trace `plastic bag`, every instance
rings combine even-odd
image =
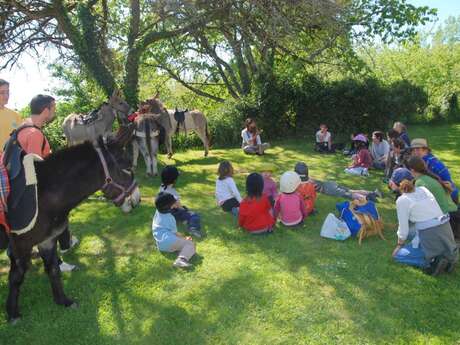
[[[338,218],[333,214],[329,213],[324,222],[321,229],[320,235],[323,237],[336,240],[340,240],[342,241],[346,239],[352,235],[346,223]]]

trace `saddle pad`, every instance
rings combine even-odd
[[[83,114],[79,115],[76,119],[78,124],[84,125],[88,125],[98,120],[98,115],[99,111],[100,110],[96,109],[94,110],[93,110],[87,114]]]
[[[35,224],[38,213],[38,205],[37,184],[34,161],[41,160],[41,158],[33,154],[29,154],[24,157],[23,162],[24,167],[16,178],[10,181],[11,191],[8,201],[8,208],[7,219],[10,226],[10,231],[19,235],[31,230]]]

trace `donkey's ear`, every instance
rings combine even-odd
[[[189,111],[187,107],[184,112],[185,113],[187,113]]]

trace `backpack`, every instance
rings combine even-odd
[[[374,235],[378,235],[381,239],[385,240],[382,232],[384,227],[383,222],[374,203],[370,201],[363,202],[359,200],[353,200],[352,202],[346,201],[341,203],[337,203],[336,207],[341,214],[341,218],[345,221],[349,228],[352,236],[358,236],[360,245],[364,238]]]

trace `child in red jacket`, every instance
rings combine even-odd
[[[356,145],[357,150],[357,154],[353,156],[353,161],[352,165],[345,169],[345,172],[351,174],[355,175],[368,176],[369,174],[368,169],[372,166],[373,160],[371,155],[367,147],[366,139],[367,139],[364,135],[360,134],[354,138]]]
[[[272,232],[273,226],[275,224],[275,220],[271,212],[272,207],[267,195],[263,194],[264,184],[263,177],[257,173],[251,173],[246,180],[247,197],[242,200],[240,204],[239,215],[239,226],[243,228],[250,233],[255,234],[259,234]]]

